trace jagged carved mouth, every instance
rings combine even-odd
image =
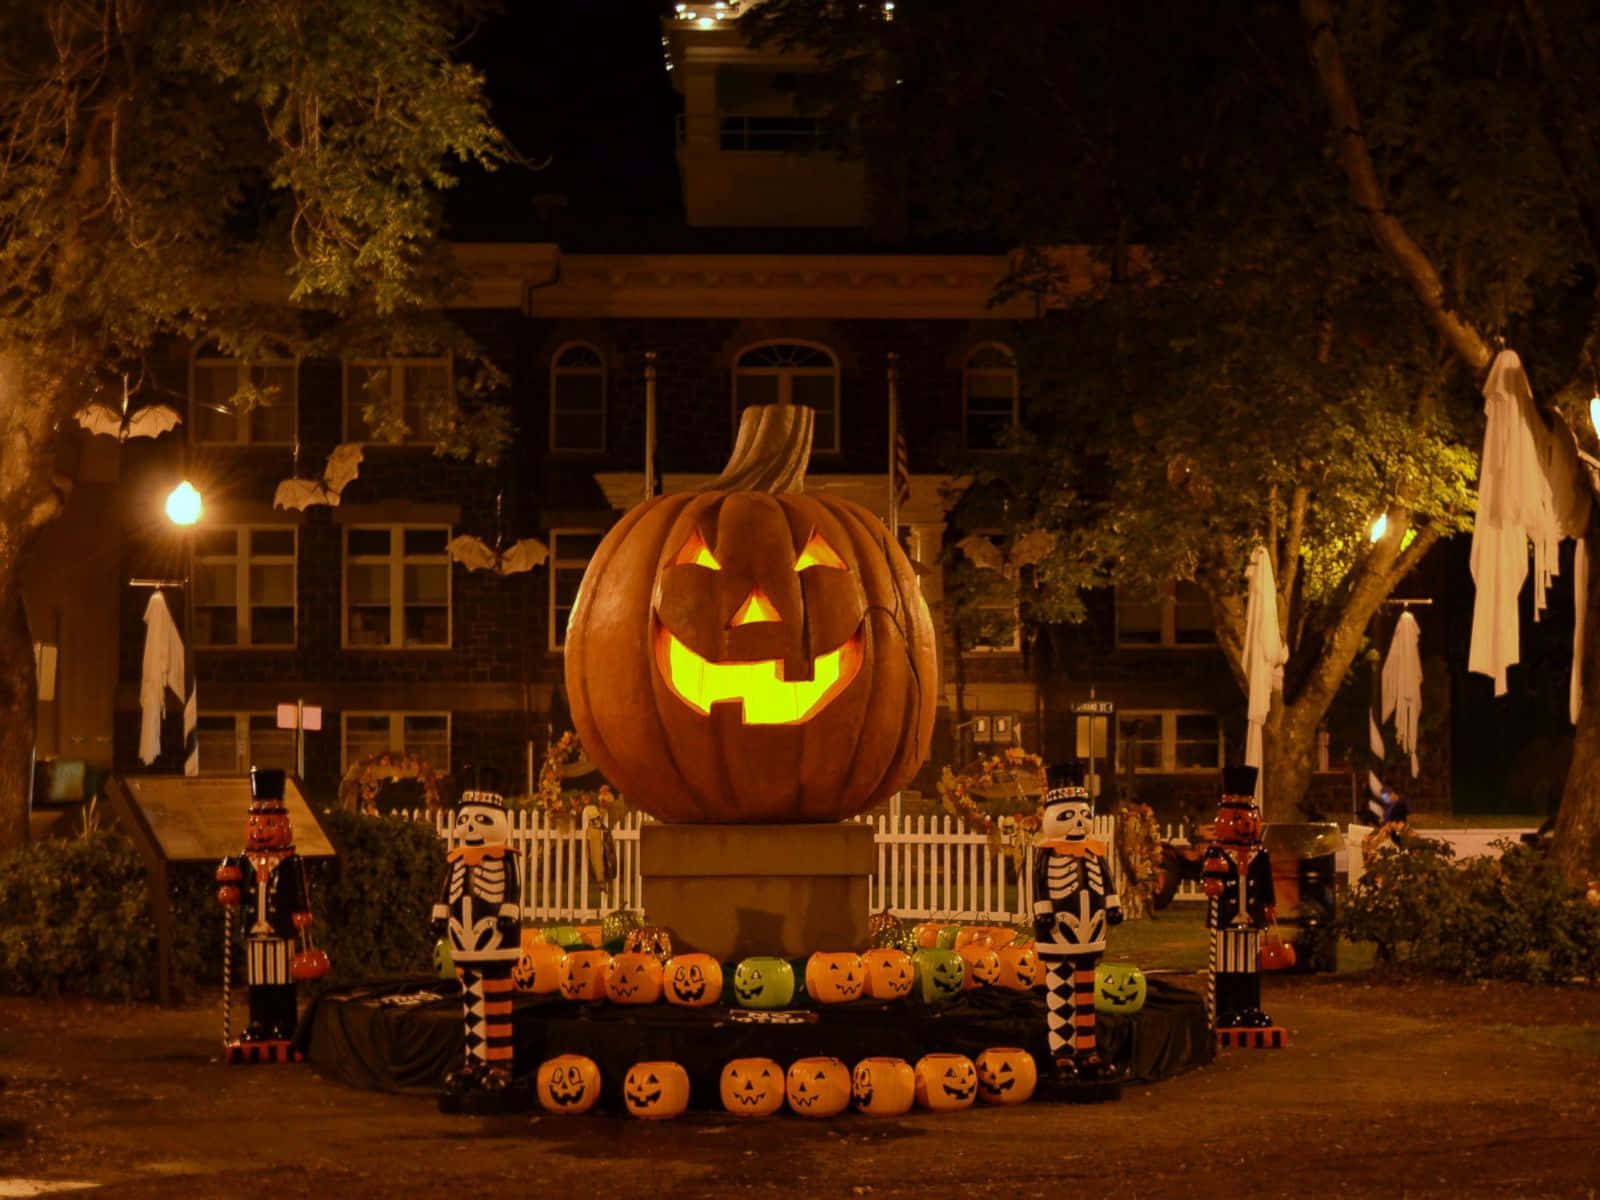
[[[814,659],[812,679],[789,681],[783,678],[783,662],[779,659],[721,662],[705,659],[681,642],[669,629],[657,625],[654,648],[658,670],[672,692],[696,711],[709,716],[714,704],[739,702],[744,725],[798,724],[808,720],[851,684],[862,666],[864,634],[860,626],[843,645]]]

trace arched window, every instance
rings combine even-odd
[[[190,411],[190,436],[196,443],[217,444],[291,445],[297,438],[297,362],[290,356],[244,360],[225,355],[215,344],[197,350],[191,362]],[[247,412],[242,399],[248,395],[250,402]]]
[[[736,357],[734,369],[734,417],[736,429],[740,411],[752,404],[790,403],[807,405],[815,410],[813,449],[827,453],[840,450],[839,376],[837,360],[831,351],[818,345],[796,342],[768,342],[747,348]]]
[[[985,451],[1006,449],[1018,419],[1018,379],[1014,356],[1005,345],[991,342],[979,345],[970,352],[963,367],[964,442],[969,450]]]
[[[574,341],[562,347],[552,356],[550,387],[550,447],[557,451],[601,452],[605,447],[606,372],[603,358],[595,346]]]

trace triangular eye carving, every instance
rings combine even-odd
[[[695,529],[673,560],[675,564],[693,564],[713,570],[721,570],[721,564],[712,553],[700,532]]]
[[[814,530],[793,566],[796,572],[818,566],[848,571],[847,565],[838,554],[819,533]]]

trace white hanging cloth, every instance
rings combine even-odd
[[[1586,629],[1587,559],[1584,537],[1590,520],[1592,505],[1589,475],[1580,458],[1576,439],[1569,425],[1561,421],[1548,437],[1547,474],[1550,483],[1553,509],[1560,537],[1576,539],[1574,559],[1574,620],[1572,664],[1569,683],[1569,718],[1576,725],[1582,706],[1582,688],[1581,675]]]
[[[1583,703],[1582,668],[1585,653],[1588,576],[1586,545],[1584,537],[1580,535],[1576,541],[1574,555],[1574,631],[1572,657],[1569,685],[1569,718],[1572,724],[1577,725]]]
[[[1246,764],[1260,768],[1263,764],[1263,727],[1269,713],[1272,693],[1283,689],[1283,666],[1288,658],[1288,650],[1280,629],[1275,582],[1270,555],[1264,545],[1258,545],[1253,551],[1249,569],[1246,623],[1243,655],[1245,672],[1248,684]],[[1260,801],[1264,771],[1257,771],[1256,798]]]
[[[188,685],[184,644],[162,593],[156,589],[152,594],[145,611],[146,637],[143,656],[140,687],[141,724],[139,758],[148,767],[160,754],[160,730],[166,691],[170,689],[184,704],[185,774],[194,775],[198,770],[197,737],[197,704],[194,692]]]
[[[1383,721],[1393,717],[1397,747],[1410,756],[1411,774],[1414,779],[1420,774],[1416,752],[1418,725],[1422,704],[1421,686],[1423,675],[1419,649],[1420,628],[1415,618],[1409,611],[1404,611],[1399,618],[1382,671],[1381,684],[1381,714]]]
[[[1535,618],[1545,608],[1545,591],[1558,568],[1557,550],[1560,538],[1546,471],[1547,435],[1535,411],[1531,391],[1517,353],[1506,348],[1495,357],[1483,388],[1487,421],[1481,461],[1477,512],[1469,560],[1476,590],[1468,669],[1492,677],[1496,696],[1506,693],[1506,668],[1520,659],[1517,598],[1528,573],[1528,541],[1533,542]]]

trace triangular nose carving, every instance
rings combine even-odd
[[[778,622],[782,620],[775,605],[759,585],[753,588],[734,615],[730,623],[730,627],[736,627],[746,624],[760,622]]]

